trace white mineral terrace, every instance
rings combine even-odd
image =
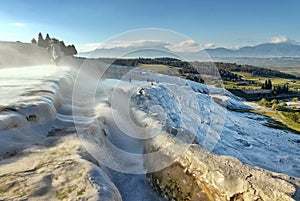
[[[149,74],[136,70],[136,77],[130,80],[108,79],[100,81],[95,91],[89,91],[88,84],[92,81],[87,79],[83,86],[82,95],[93,92],[95,96],[94,105],[82,98],[80,106],[74,101],[72,106],[73,89],[77,71],[70,67],[44,66],[36,66],[0,69],[0,200],[81,200],[79,199],[142,201],[173,199],[185,198],[189,196],[193,200],[230,200],[235,199],[256,200],[297,200],[295,184],[299,186],[300,168],[300,136],[292,132],[268,127],[268,118],[243,111],[250,107],[227,91],[177,78],[149,73]],[[185,143],[170,135],[166,133],[167,128],[182,128],[186,132],[196,136],[198,145],[194,145],[181,153],[175,162],[166,169],[146,175],[147,170],[162,163],[184,147]],[[160,129],[166,129],[146,141],[130,137],[128,133],[135,136],[145,137],[139,129],[130,126],[123,110],[128,105],[135,122],[153,132]],[[105,141],[125,152],[135,153],[137,157],[122,155],[115,156],[107,152],[101,152],[106,145]],[[171,144],[161,151],[164,156],[161,161],[143,157],[144,151],[154,151]],[[146,74],[156,81],[151,83],[140,78]],[[128,171],[114,171],[123,165]],[[75,127],[74,118],[82,127]],[[179,182],[172,182],[178,175]],[[203,153],[207,153],[206,158],[202,160]],[[193,185],[194,191],[188,188]],[[124,101],[129,97],[130,102]],[[183,135],[183,141],[187,139]],[[180,171],[177,176],[176,171]],[[181,190],[176,192],[176,188]]]

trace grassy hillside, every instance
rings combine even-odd
[[[188,62],[170,58],[138,58],[134,59],[103,59],[104,61],[118,65],[138,67],[149,71],[174,76],[178,76],[183,78],[192,80],[197,82],[219,86],[223,85],[227,89],[236,95],[243,97],[249,100],[259,100],[263,98],[271,99],[276,98],[284,99],[299,96],[300,90],[300,78],[294,75],[275,70],[264,68],[248,65],[241,65],[234,63],[214,62]],[[272,83],[271,93],[266,91],[261,91],[263,85],[267,79],[270,79]],[[288,85],[288,90],[284,91],[279,91],[278,88],[281,88]],[[222,81],[220,83],[220,76]]]
[[[181,68],[166,65],[162,64],[137,64],[137,68],[138,67],[151,72],[157,72],[155,73],[165,74],[173,76],[179,76],[181,75],[179,69]]]
[[[254,78],[254,80],[261,78],[280,78],[292,80],[299,80],[300,78],[294,75],[270,69],[247,65],[239,65],[235,63],[229,63],[217,62],[213,63],[203,62],[190,62],[182,61],[177,59],[169,58],[153,58],[155,59],[147,58],[137,58],[135,59],[110,59],[110,61],[117,65],[132,66],[139,67],[154,72],[173,75],[178,75],[178,72],[181,76],[192,75],[198,75],[213,74],[216,69],[217,68],[222,79],[226,81],[231,81],[235,82],[240,81],[244,78]]]

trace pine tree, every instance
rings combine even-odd
[[[47,34],[45,40],[50,41],[51,41],[51,39],[48,33]]]
[[[44,40],[41,32],[40,34],[39,32],[38,37],[38,46],[42,47],[46,47],[44,45]]]
[[[270,79],[269,78],[267,84],[268,88],[267,86],[268,89],[272,89],[272,83]]]
[[[47,33],[46,37],[44,41],[45,41],[45,47],[49,47],[50,45],[51,39],[48,33]]]
[[[262,84],[261,89],[267,89],[267,80],[264,80],[266,81]]]
[[[266,80],[265,79],[265,83],[263,83],[261,89],[272,89],[272,83],[270,79]]]
[[[285,93],[288,92],[288,84],[284,84],[283,89],[284,94]]]

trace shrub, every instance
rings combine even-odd
[[[272,110],[277,110],[278,105],[279,104],[276,103],[272,104],[272,108],[271,106]]]
[[[300,123],[300,112],[283,112],[283,115],[295,122],[298,123]]]
[[[276,108],[278,110],[286,110],[286,108],[287,104],[284,102],[280,103],[279,103]]]
[[[264,98],[262,99],[258,102],[258,103],[263,106],[268,107],[272,107],[272,106],[271,102],[270,102]]]
[[[274,99],[271,101],[272,106],[274,104],[278,104],[278,100]]]

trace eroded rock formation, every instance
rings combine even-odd
[[[261,169],[251,167],[232,157],[226,156],[220,156],[207,151],[199,145],[188,145],[173,137],[163,134],[156,137],[146,143],[146,152],[152,152],[159,149],[167,160],[175,156],[169,153],[175,153],[174,146],[165,146],[166,142],[170,141],[175,142],[180,147],[186,146],[186,151],[182,154],[169,166],[159,171],[148,174],[149,181],[153,187],[165,197],[171,200],[178,200],[229,201],[239,200],[252,201],[291,201],[297,199],[296,190],[297,184],[299,187],[299,179],[292,178],[286,175],[272,172]],[[156,163],[163,163],[159,161],[149,158],[146,162],[146,166],[152,166]]]

